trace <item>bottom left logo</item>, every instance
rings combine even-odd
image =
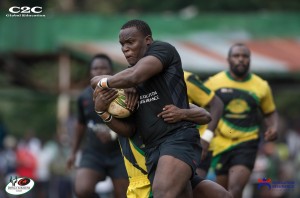
[[[18,178],[17,176],[13,177],[11,175],[10,180],[5,189],[7,193],[14,195],[19,195],[24,194],[30,191],[34,186],[34,181],[31,179],[26,177],[22,177]]]

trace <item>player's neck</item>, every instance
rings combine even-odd
[[[241,76],[238,76],[231,71],[229,71],[229,73],[232,79],[236,80],[237,81],[244,81],[248,78],[249,74],[248,71],[245,75]]]

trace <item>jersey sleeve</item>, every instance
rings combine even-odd
[[[170,65],[174,57],[174,52],[175,48],[169,44],[168,43],[160,42],[154,42],[151,46],[149,50],[147,52],[145,56],[150,55],[155,57],[159,59],[163,65],[164,69],[165,68]]]
[[[271,112],[275,111],[276,107],[274,101],[271,89],[268,83],[266,81],[265,84],[266,82],[265,87],[265,93],[261,100],[260,106],[263,113],[266,114],[273,113]]]
[[[188,97],[190,102],[202,107],[206,106],[212,99],[214,97],[215,93],[203,84],[203,83],[198,76],[194,74],[189,74],[191,75],[185,76],[185,81],[186,81]]]

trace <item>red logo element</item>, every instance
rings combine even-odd
[[[268,179],[264,178],[262,179],[258,179],[258,183],[271,183],[271,179],[269,177]]]
[[[23,186],[25,186],[30,183],[30,179],[26,178],[24,178],[18,181],[18,185]]]

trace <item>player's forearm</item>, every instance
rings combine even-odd
[[[77,124],[75,129],[75,133],[73,138],[72,147],[72,152],[74,155],[78,151],[82,140],[85,132],[85,128],[86,129],[84,125],[78,124]]]
[[[182,109],[182,115],[185,117],[182,119],[189,121],[199,124],[206,124],[210,122],[211,121],[211,117],[210,113],[203,108],[199,107],[195,105],[190,105],[191,108],[189,109]]]
[[[267,128],[271,128],[276,131],[277,131],[278,127],[278,119],[279,119],[277,111],[276,111],[272,112],[272,113],[265,116],[265,120],[266,126]]]
[[[108,76],[107,79],[107,83],[110,88],[129,88],[134,87],[139,83],[138,76],[137,76],[132,68],[128,68],[112,76]],[[91,79],[91,86],[92,86],[94,90],[100,80],[104,78],[103,76],[96,76]]]
[[[211,122],[210,121],[207,128],[213,132],[216,128],[218,124],[218,122],[222,115],[223,111],[224,105],[220,98],[219,97],[215,95],[214,97],[209,104],[210,110],[209,108],[212,119]]]

